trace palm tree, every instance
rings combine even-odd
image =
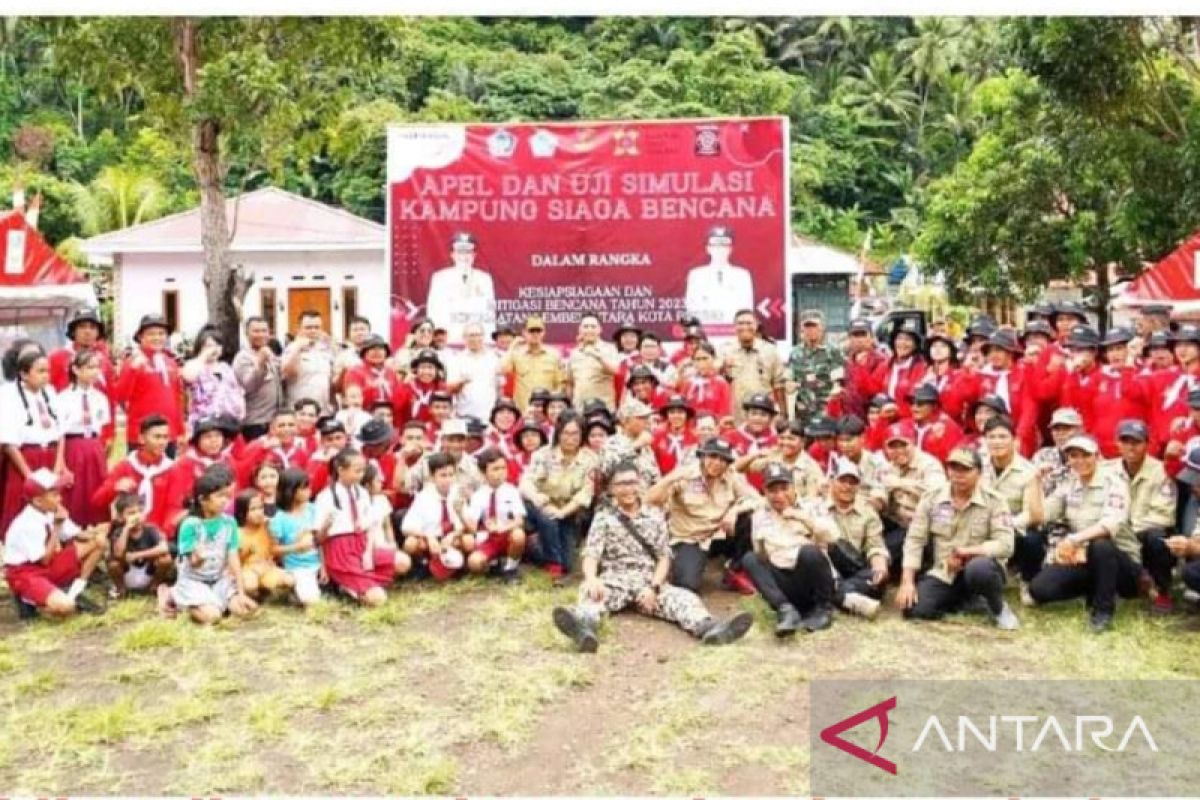
[[[958,52],[957,41],[963,27],[961,21],[952,18],[930,17],[916,20],[916,35],[902,40],[898,46],[899,50],[907,55],[919,96],[915,130],[916,142],[919,147],[924,130],[926,113],[932,88],[957,65]]]
[[[72,189],[77,212],[86,233],[92,235],[131,226],[157,218],[165,211],[166,191],[160,182],[150,174],[131,168],[120,166],[111,166],[103,169],[87,187],[76,184]]]
[[[918,103],[918,96],[913,90],[907,65],[899,63],[891,52],[881,50],[872,53],[867,64],[861,66],[857,74],[845,79],[843,101],[849,106],[855,108],[867,118],[874,118],[888,125],[902,124],[909,120]]]

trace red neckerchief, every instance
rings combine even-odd
[[[432,394],[437,390],[437,383],[426,384],[416,380],[412,380],[408,383],[412,391],[413,397],[411,407],[411,414],[414,419],[420,417],[423,408],[430,407]],[[429,387],[423,392],[421,387]]]

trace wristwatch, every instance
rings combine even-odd
[[[664,583],[658,582],[651,582],[650,587],[656,594],[659,593]]]

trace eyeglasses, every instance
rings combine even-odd
[[[630,486],[634,486],[639,485],[640,481],[636,479],[627,479],[610,482],[612,487]]]

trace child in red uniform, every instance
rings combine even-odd
[[[70,520],[61,500],[62,480],[48,469],[39,469],[31,473],[21,488],[27,503],[6,530],[4,560],[6,581],[24,616],[33,608],[43,609],[52,616],[67,616],[78,611],[102,613],[101,609],[81,595],[107,546],[107,526],[97,526],[82,531]]]
[[[429,440],[436,443],[439,439],[442,426],[453,414],[453,396],[446,391],[435,391],[430,398],[429,413],[430,418],[426,425],[426,433]]]
[[[196,480],[213,464],[221,463],[232,470],[234,462],[224,454],[227,435],[216,418],[206,418],[198,421],[192,431],[191,446],[187,452],[176,461],[165,477],[166,487],[164,493],[166,505],[162,514],[158,515],[167,536],[174,539],[178,526],[189,512],[188,507]]]
[[[520,410],[513,401],[507,398],[501,398],[492,409],[490,416],[490,429],[485,438],[485,445],[495,447],[509,457],[516,451],[514,436],[520,416]]]
[[[117,494],[130,492],[135,493],[141,498],[146,519],[167,533],[164,518],[168,508],[167,496],[168,482],[167,474],[175,462],[165,453],[170,443],[170,425],[167,419],[160,415],[151,415],[142,418],[139,424],[138,445],[127,457],[113,466],[104,482],[92,496],[92,502],[102,508],[109,509]]]
[[[704,412],[711,413],[720,420],[732,416],[733,412],[732,399],[732,392],[728,382],[717,373],[716,366],[716,353],[712,345],[706,342],[700,342],[691,358],[695,368],[695,373],[683,382],[683,396],[697,413]]]
[[[282,408],[274,416],[270,425],[268,434],[247,445],[243,454],[237,465],[238,484],[242,487],[251,485],[251,475],[259,465],[268,459],[273,459],[283,468],[294,467],[304,469],[308,463],[309,451],[304,441],[299,438],[297,428],[297,418],[296,413]]]
[[[342,423],[333,417],[323,417],[317,424],[320,437],[320,446],[310,457],[305,470],[309,478],[309,489],[312,496],[318,495],[328,484],[331,460],[348,444],[348,435]]]
[[[490,566],[503,558],[500,576],[506,583],[514,583],[520,580],[518,566],[525,549],[524,521],[525,517],[524,501],[515,485],[507,480],[508,472],[505,456],[496,449],[486,449],[477,456],[477,463],[486,483],[476,490],[469,503],[464,521],[466,531],[474,536],[474,548],[467,559],[467,569],[474,574],[483,574]]]
[[[403,383],[394,403],[395,419],[405,423],[413,419],[427,423],[433,421],[431,406],[434,393],[445,388],[439,377],[443,372],[442,363],[433,349],[424,349],[417,352],[411,362],[411,377]]]
[[[381,336],[373,335],[364,340],[359,348],[361,363],[347,370],[343,379],[343,392],[350,386],[358,386],[362,391],[362,401],[361,408],[372,408],[377,402],[384,401],[391,402],[401,392],[400,381],[395,371],[388,366],[387,361],[391,354],[390,346]]]
[[[691,425],[695,412],[681,395],[675,395],[668,399],[662,410],[665,417],[665,425],[661,426],[653,435],[651,446],[662,475],[670,474],[683,460],[686,454],[697,445],[697,441]]]
[[[66,336],[68,340],[66,345],[49,353],[50,381],[56,391],[61,392],[70,385],[72,377],[72,363],[79,352],[94,351],[99,357],[99,370],[94,387],[105,395],[109,408],[116,408],[115,396],[116,375],[108,343],[104,340],[105,330],[97,309],[85,308],[77,311],[67,325]],[[103,439],[106,445],[111,442],[114,434],[114,422],[111,416],[103,432]]]
[[[549,438],[546,434],[543,426],[531,417],[526,417],[515,433],[516,450],[508,460],[508,478],[511,483],[517,484],[531,462],[534,453],[549,443]]]
[[[777,444],[777,434],[771,425],[776,413],[775,403],[767,394],[751,394],[743,403],[743,409],[746,413],[744,422],[741,426],[723,434],[721,438],[731,446],[737,456],[768,450]]]
[[[55,392],[49,387],[49,361],[40,346],[30,340],[16,341],[5,355],[4,371],[7,382],[0,386],[0,442],[4,452],[2,505],[0,509],[0,531],[4,531],[24,506],[25,479],[38,469],[45,468],[64,478],[64,485],[69,485],[72,479],[65,463],[65,446]]]
[[[114,392],[116,399],[126,410],[127,445],[129,450],[138,448],[141,419],[152,414],[164,417],[168,424],[171,442],[167,454],[173,454],[177,441],[184,435],[183,399],[181,378],[176,360],[166,349],[169,332],[165,319],[157,315],[147,315],[142,318],[134,335],[137,346],[122,366]]]

